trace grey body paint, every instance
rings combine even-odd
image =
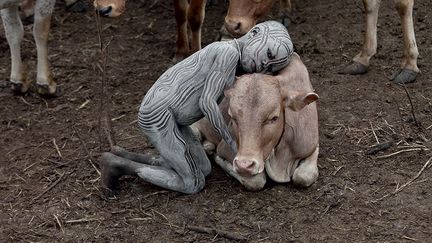
[[[274,21],[269,21],[257,25],[244,36],[236,40],[225,42],[216,42],[211,44],[170,68],[161,76],[147,92],[139,109],[138,122],[140,127],[161,155],[157,157],[157,165],[152,161],[145,159],[138,159],[125,150],[120,153],[113,152],[102,157],[103,173],[102,186],[109,189],[113,187],[113,180],[123,174],[135,174],[146,181],[168,189],[190,194],[198,192],[204,187],[205,177],[211,172],[211,165],[201,144],[193,134],[189,126],[205,116],[235,153],[237,149],[235,142],[232,137],[219,109],[218,104],[223,97],[223,91],[231,86],[235,79],[236,68],[240,67],[246,72],[277,72],[288,65],[293,49],[289,34],[283,25]]]

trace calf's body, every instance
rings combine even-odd
[[[221,167],[238,180],[247,188],[253,190],[258,190],[264,187],[267,175],[273,180],[280,183],[292,181],[299,186],[308,187],[317,179],[318,175],[317,161],[319,148],[318,121],[317,108],[314,102],[318,97],[313,91],[306,68],[297,54],[293,54],[290,64],[276,76],[260,74],[244,75],[239,78],[231,89],[225,92],[226,98],[221,104],[220,108],[224,114],[237,143],[238,149],[237,154],[233,154],[229,148],[220,137],[215,136],[206,120],[202,120],[192,126],[197,133],[197,129],[204,141],[204,147],[211,148],[210,144],[217,144],[215,160]]]

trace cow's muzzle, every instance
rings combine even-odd
[[[112,8],[113,10],[112,6],[108,6],[106,7],[101,7],[98,9],[97,10],[98,14],[103,17],[110,17],[112,13]]]
[[[247,158],[240,156],[236,156],[233,161],[233,166],[235,171],[240,175],[246,177],[250,177],[261,173],[264,171],[266,163],[270,163],[274,158],[275,154],[275,150],[273,148],[272,150],[268,156],[265,160],[265,161],[260,163],[258,159],[252,158]]]
[[[234,170],[240,175],[246,177],[250,177],[260,173],[263,172],[264,168],[263,163],[259,163],[258,160],[254,159],[238,157],[236,157],[233,162]]]

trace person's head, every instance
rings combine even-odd
[[[282,24],[275,21],[267,21],[262,23],[255,25],[245,36],[241,38],[244,42],[240,61],[243,71],[250,73],[254,72],[263,73],[274,73],[284,68],[289,64],[290,58],[293,52],[293,44],[286,28]]]

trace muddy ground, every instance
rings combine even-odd
[[[66,92],[61,98],[46,100],[33,93],[23,96],[13,96],[6,81],[10,72],[9,53],[3,30],[0,32],[0,242],[7,242],[114,241],[137,242],[225,242],[232,241],[220,234],[199,233],[189,226],[209,227],[240,235],[252,242],[391,242],[430,241],[432,234],[432,168],[426,168],[417,179],[396,193],[390,194],[414,178],[432,155],[432,79],[431,1],[417,1],[414,11],[414,22],[420,55],[418,62],[422,72],[416,83],[404,87],[391,84],[388,78],[399,67],[402,55],[401,24],[391,1],[382,1],[378,31],[379,45],[369,73],[362,76],[345,76],[337,74],[338,69],[357,53],[362,43],[363,23],[361,2],[340,0],[332,1],[307,0],[297,2],[289,30],[298,50],[310,72],[312,82],[319,96],[320,132],[319,180],[308,189],[300,189],[288,184],[269,183],[262,192],[249,192],[215,165],[203,191],[195,195],[184,195],[163,190],[132,177],[122,179],[120,192],[113,199],[102,196],[99,186],[98,163],[100,148],[97,117],[99,113],[98,98],[102,76],[95,64],[99,60],[98,41],[93,14],[66,13],[61,2],[57,3],[50,41],[50,58],[56,79]],[[170,1],[129,1],[126,14],[118,20],[103,20],[103,37],[106,42],[111,39],[106,78],[113,95],[112,106],[113,127],[118,144],[134,151],[147,151],[151,149],[136,124],[138,106],[146,91],[164,70],[171,65],[175,42],[173,8]],[[214,41],[226,11],[222,0],[218,6],[207,7],[203,35],[204,46]],[[27,25],[23,53],[29,67],[35,67],[35,52],[29,25]],[[393,141],[391,148],[369,155],[371,145]],[[101,150],[108,149],[105,142]]]

